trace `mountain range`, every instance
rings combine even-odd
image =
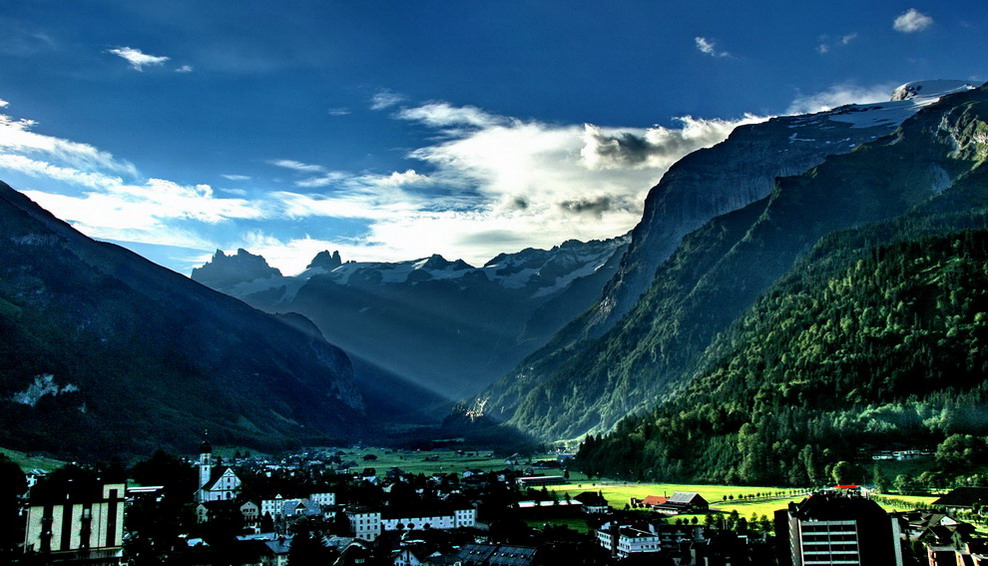
[[[405,262],[344,262],[338,253],[320,252],[300,275],[285,277],[262,258],[243,249],[229,256],[219,250],[208,263],[192,271],[191,278],[267,312],[297,312],[312,320],[329,340],[352,356],[452,400],[473,395],[545,343],[556,331],[591,305],[599,297],[605,283],[612,278],[630,238],[623,236],[603,241],[568,241],[549,250],[531,249],[496,256],[479,268],[461,261],[449,261],[438,255]]]
[[[826,476],[831,467],[869,447],[912,442],[933,446],[959,431],[987,432],[976,417],[988,410],[985,260],[988,256],[988,89],[957,81],[928,81],[900,86],[886,103],[844,106],[815,114],[783,117],[739,127],[723,143],[690,154],[672,167],[648,194],[642,220],[630,234],[603,241],[576,242],[500,255],[480,267],[435,256],[394,263],[354,262],[325,250],[299,275],[286,276],[249,251],[218,252],[188,280],[114,246],[89,240],[5,185],[0,190],[0,294],[0,326],[8,339],[0,346],[0,445],[65,452],[60,443],[103,453],[189,445],[206,427],[219,442],[274,446],[379,435],[390,426],[438,423],[456,400],[470,399],[445,420],[457,437],[475,425],[550,441],[583,439],[579,465],[593,474],[803,485]]]

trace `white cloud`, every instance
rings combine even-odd
[[[457,107],[444,102],[437,102],[399,111],[398,117],[408,120],[417,121],[433,127],[461,126],[488,127],[506,123],[510,120],[491,114],[472,106]]]
[[[858,36],[857,32],[851,32],[836,38],[833,38],[828,35],[822,35],[818,38],[820,42],[816,49],[818,53],[825,54],[830,52],[835,47],[847,46],[855,40]]]
[[[700,36],[696,36],[694,39],[695,45],[698,50],[703,53],[715,57],[729,57],[730,53],[726,51],[717,51],[716,44],[713,40]]]
[[[316,238],[288,239],[256,235],[249,246],[287,273],[300,271],[316,252],[330,247],[354,259],[390,261],[423,257],[435,253],[480,265],[497,253],[529,246],[550,247],[570,238],[608,238],[627,232],[640,218],[644,197],[669,166],[689,152],[721,142],[736,125],[762,120],[750,115],[736,121],[680,118],[678,127],[608,129],[591,125],[553,125],[495,115],[474,107],[435,102],[399,111],[394,117],[418,122],[436,129],[438,142],[411,151],[408,157],[421,161],[432,170],[427,175],[414,170],[384,174],[350,174],[288,160],[281,164],[303,173],[318,173],[295,182],[298,187],[331,189],[321,193],[283,191],[271,195],[278,215],[293,218],[329,217],[367,220],[368,231],[358,239],[325,242]]]
[[[933,18],[922,13],[913,8],[897,16],[893,23],[893,28],[897,31],[904,33],[912,33],[921,31],[931,26],[934,22]]]
[[[271,165],[292,170],[299,172],[310,173],[322,173],[327,171],[323,166],[310,164],[288,159],[277,159],[268,161]]]
[[[265,216],[264,206],[244,199],[216,197],[211,187],[207,185],[185,186],[166,180],[152,178],[140,184],[117,184],[100,187],[100,191],[86,191],[74,196],[25,191],[37,195],[48,194],[39,198],[56,206],[56,210],[48,209],[61,218],[82,223],[88,226],[103,226],[115,229],[138,229],[152,227],[164,227],[164,222],[170,220],[189,220],[211,224],[233,219],[257,219]]]
[[[348,115],[352,112],[348,108],[344,107],[337,107],[328,109],[328,114],[332,116],[341,116]]]
[[[69,222],[76,228],[90,237],[125,242],[209,250],[217,247],[210,238],[186,226],[177,225],[154,215],[154,211],[136,202],[129,202],[104,194],[93,193],[80,197],[24,189],[24,194],[58,217]]]
[[[0,100],[0,108],[4,108],[8,106],[9,104],[9,102],[5,100],[1,99]]]
[[[189,73],[194,71],[194,68],[190,65],[183,65],[174,70],[176,71],[174,72],[181,73]]]
[[[184,185],[161,179],[142,179],[134,166],[88,145],[33,132],[34,123],[28,120],[19,120],[0,114],[0,170],[12,171],[44,181],[45,190],[24,186],[24,193],[57,216],[70,222],[89,236],[124,241],[188,247],[214,247],[190,225],[215,225],[225,221],[262,218],[270,213],[265,202],[253,202],[246,199],[217,197],[209,185]]]
[[[321,174],[314,177],[309,177],[295,181],[295,186],[314,188],[324,187],[336,184],[350,177],[347,173],[341,172],[321,170]]]
[[[138,71],[142,71],[144,66],[159,66],[171,59],[166,56],[155,56],[143,53],[141,50],[128,47],[120,47],[107,50],[107,53],[116,55],[124,59],[130,63],[131,68]]]
[[[234,181],[245,181],[253,179],[251,176],[236,174],[221,174],[221,176],[229,180]]]
[[[891,97],[891,92],[898,85],[890,84],[884,84],[869,86],[862,86],[851,84],[841,84],[832,86],[826,90],[817,93],[806,95],[801,94],[796,97],[787,110],[787,114],[801,114],[812,113],[829,110],[836,107],[848,104],[864,104],[889,101]]]
[[[351,245],[355,258],[404,259],[438,253],[480,264],[507,247],[551,246],[570,238],[605,238],[623,234],[638,222],[644,197],[671,164],[691,151],[722,141],[735,126],[760,119],[748,116],[736,121],[681,118],[679,128],[602,128],[590,125],[553,125],[498,116],[473,107],[434,102],[399,112],[395,118],[415,121],[437,129],[440,141],[414,150],[408,156],[426,163],[432,170],[428,175],[412,172],[332,178],[332,192],[325,195],[281,193],[289,215],[322,215],[371,219],[369,232],[358,245]]]
[[[33,155],[46,155],[64,165],[87,171],[102,171],[133,176],[137,174],[136,168],[128,162],[115,159],[110,153],[99,150],[88,144],[84,144],[36,133],[31,130],[37,124],[30,120],[18,120],[0,113],[0,152]]]
[[[725,139],[736,126],[763,121],[767,118],[747,115],[739,120],[696,119],[689,116],[677,118],[680,128],[670,128],[659,126],[640,131],[605,129],[588,124],[584,126],[582,158],[589,169],[649,168],[666,169],[685,154],[703,147],[708,147]]]
[[[124,183],[121,178],[109,176],[99,172],[85,172],[74,168],[58,166],[48,162],[32,159],[22,155],[0,153],[0,168],[17,172],[38,178],[47,178],[95,189],[103,189]]]
[[[384,90],[375,94],[372,98],[370,108],[373,110],[383,110],[401,103],[405,100],[405,97],[389,90]]]

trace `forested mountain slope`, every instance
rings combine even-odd
[[[880,449],[900,447],[933,449],[950,435],[988,433],[988,283],[988,213],[912,218],[831,235],[756,304],[703,356],[708,368],[655,410],[622,421],[613,433],[599,439],[587,438],[578,460],[591,473],[648,478],[686,478],[717,482],[807,485],[829,481],[831,468],[841,460],[852,461]],[[981,199],[988,196],[982,175]]]

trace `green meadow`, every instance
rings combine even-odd
[[[34,455],[14,450],[4,448],[0,448],[0,453],[9,458],[25,472],[34,469],[41,469],[49,472],[64,466],[67,462],[44,456]]]
[[[374,468],[380,473],[392,467],[397,467],[408,473],[430,475],[436,473],[455,473],[460,474],[467,469],[479,469],[483,471],[494,471],[506,469],[504,458],[494,458],[486,451],[466,451],[460,452],[448,450],[414,451],[368,447],[357,449],[341,449],[344,453],[343,459],[357,462],[357,468]],[[549,470],[547,474],[555,474],[560,472]],[[371,455],[370,459],[364,458]]]

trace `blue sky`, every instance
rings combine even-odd
[[[724,139],[735,125],[787,113],[812,111],[845,103],[883,100],[897,84],[924,79],[986,80],[983,54],[988,52],[988,7],[981,1],[927,2],[726,2],[703,0],[676,2],[439,2],[91,1],[55,2],[29,0],[3,3],[0,16],[0,178],[91,236],[123,244],[184,274],[217,249],[248,248],[289,274],[301,270],[320,249],[340,250],[345,259],[398,261],[437,253],[479,264],[501,252],[618,235],[635,226],[648,190],[681,155]]]

